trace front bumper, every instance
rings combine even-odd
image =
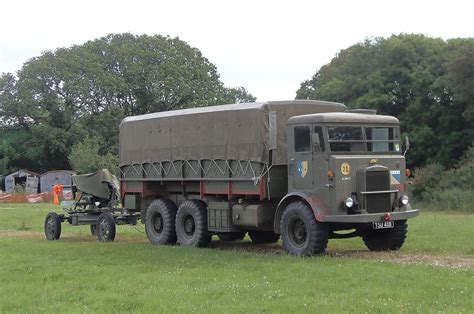
[[[384,215],[387,213],[372,213],[370,214],[365,214],[343,215],[331,215],[320,217],[320,221],[323,222],[352,223],[369,223],[377,221],[384,221]],[[419,215],[419,209],[410,210],[404,211],[394,212],[390,212],[390,220],[404,220],[408,219],[413,218]]]

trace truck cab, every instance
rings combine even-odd
[[[402,245],[406,235],[406,219],[418,216],[418,211],[411,208],[406,191],[407,180],[404,155],[401,148],[399,122],[395,117],[363,113],[342,112],[344,113],[322,113],[290,117],[288,121],[287,130],[288,164],[288,194],[281,202],[282,218],[280,229],[286,249],[298,251],[296,227],[283,221],[285,212],[295,201],[313,212],[317,224],[332,237],[362,236],[370,249],[397,249]],[[308,228],[313,222],[304,220],[304,210],[300,210],[300,217],[293,217],[300,226],[300,233],[306,233],[306,237],[310,236]],[[386,236],[385,242],[381,239],[383,235],[396,233],[399,239],[393,240],[391,236]],[[338,230],[354,229],[354,233],[337,234]],[[300,236],[301,244],[307,240],[304,235]]]

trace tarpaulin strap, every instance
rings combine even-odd
[[[264,169],[266,168],[258,177],[254,176],[252,179],[255,185],[257,185],[266,174],[269,173],[270,169],[274,166],[272,164],[269,168],[268,166],[269,165],[265,163],[265,165]]]

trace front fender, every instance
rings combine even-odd
[[[323,221],[325,216],[328,215],[329,211],[326,205],[320,198],[313,194],[304,192],[293,192],[286,195],[279,203],[276,210],[274,218],[274,229],[276,233],[280,233],[280,223],[282,215],[284,210],[290,203],[299,201],[303,201],[307,203],[313,212],[314,216],[317,221]]]

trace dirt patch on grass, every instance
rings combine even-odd
[[[474,267],[474,257],[462,255],[436,255],[424,253],[400,251],[380,252],[373,252],[366,250],[336,249],[329,249],[325,255],[335,258],[353,258],[365,260],[373,260],[383,262],[390,262],[400,264],[427,264],[440,267],[457,268],[467,268]],[[261,255],[272,255],[279,256],[287,254],[280,243],[274,244],[254,244],[249,241],[225,242],[216,240],[211,243],[210,247],[214,249],[229,251],[236,251],[246,253]],[[44,233],[36,231],[0,230],[0,237],[16,237],[28,239],[44,239]],[[61,234],[61,240],[67,242],[97,242],[96,238],[91,235],[75,234]],[[136,237],[127,235],[123,236],[117,235],[116,241],[128,243],[148,243],[147,237]]]
[[[45,236],[43,232],[35,231],[13,230],[0,230],[0,237],[17,237],[27,239],[45,239]],[[96,242],[97,240],[96,236],[89,235],[69,233],[62,233],[60,239],[61,241],[68,242]],[[146,243],[149,241],[145,238],[141,237],[125,236],[121,236],[117,233],[116,240],[117,241],[129,243]]]
[[[377,260],[381,262],[392,262],[402,264],[429,264],[435,266],[454,268],[465,268],[474,267],[474,257],[455,255],[436,255],[424,253],[399,251],[380,252],[376,252],[356,250],[346,250],[338,249],[336,250],[328,250],[327,255],[337,258],[343,258],[347,257],[364,259]]]

